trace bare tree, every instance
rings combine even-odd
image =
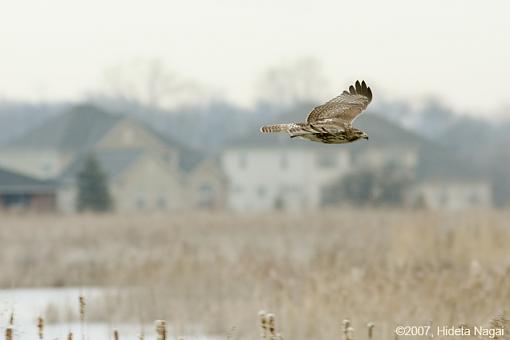
[[[283,106],[289,106],[309,102],[315,102],[322,96],[327,86],[328,82],[323,72],[320,64],[316,59],[310,58],[301,58],[289,64],[275,66],[268,69],[261,77],[258,83],[261,100]]]
[[[108,68],[104,73],[104,80],[105,88],[103,92],[90,95],[93,100],[102,100],[109,99],[129,105],[134,106],[142,106],[160,109],[171,107],[184,103],[189,102],[203,101],[205,90],[195,82],[182,78],[174,72],[168,69],[162,61],[157,59],[150,60],[134,60]]]

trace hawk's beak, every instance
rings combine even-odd
[[[363,139],[369,140],[369,136],[365,134],[365,135],[362,136]]]

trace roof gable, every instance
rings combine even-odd
[[[106,176],[110,179],[114,178],[120,175],[130,167],[143,154],[143,150],[99,150],[91,154],[96,158],[101,170],[106,174]],[[77,157],[64,172],[61,177],[63,180],[74,180],[83,169],[87,159],[91,155],[87,153],[88,154],[83,154]]]
[[[114,126],[122,119],[122,117],[105,112],[92,105],[81,105],[75,107],[66,113],[53,117],[38,127],[19,137],[8,143],[8,146],[18,148],[43,149],[50,149],[67,152],[76,152],[92,148],[97,142],[102,137]]]

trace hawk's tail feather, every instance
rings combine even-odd
[[[290,128],[291,128],[296,125],[292,123],[288,123],[290,124],[278,124],[266,125],[261,127],[260,130],[263,133],[269,133],[284,132],[288,132]]]

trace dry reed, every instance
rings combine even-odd
[[[86,307],[86,302],[84,296],[80,294],[78,301],[79,303],[79,311],[80,327],[81,339],[84,340],[86,339],[85,328]]]
[[[353,340],[353,334],[354,330],[351,326],[351,321],[348,319],[344,319],[342,325],[343,323],[343,329],[344,339],[347,340]]]
[[[367,325],[368,333],[368,338],[371,339],[373,338],[373,331],[375,324],[371,322],[370,321]]]
[[[38,317],[37,321],[38,337],[42,340],[44,337],[44,319],[42,317]]]
[[[157,320],[155,323],[156,333],[158,337],[158,340],[166,340],[167,338],[166,320]]]
[[[392,325],[405,323],[426,324],[431,320],[436,324],[486,324],[486,316],[510,305],[510,259],[507,246],[510,242],[509,213],[493,211],[443,212],[366,210],[362,211],[335,211],[301,214],[234,215],[222,214],[182,214],[137,216],[23,217],[3,216],[0,231],[0,267],[8,274],[0,277],[0,284],[5,287],[18,286],[121,286],[120,290],[106,293],[99,300],[87,301],[87,320],[139,322],[141,314],[146,320],[165,319],[170,324],[182,324],[209,334],[222,334],[234,323],[238,328],[235,337],[270,339],[269,329],[255,328],[250,313],[264,307],[276,314],[280,325],[285,325],[285,335],[290,339],[326,338],[338,333],[339,316],[349,315],[356,325],[374,321],[379,325],[372,335],[391,334]]]
[[[260,339],[262,340],[266,340],[267,338],[268,329],[267,314],[265,311],[260,311],[259,314],[259,320],[261,332],[260,335]]]
[[[8,340],[12,340],[13,338],[13,327],[10,325],[6,328],[5,333],[5,339]]]

